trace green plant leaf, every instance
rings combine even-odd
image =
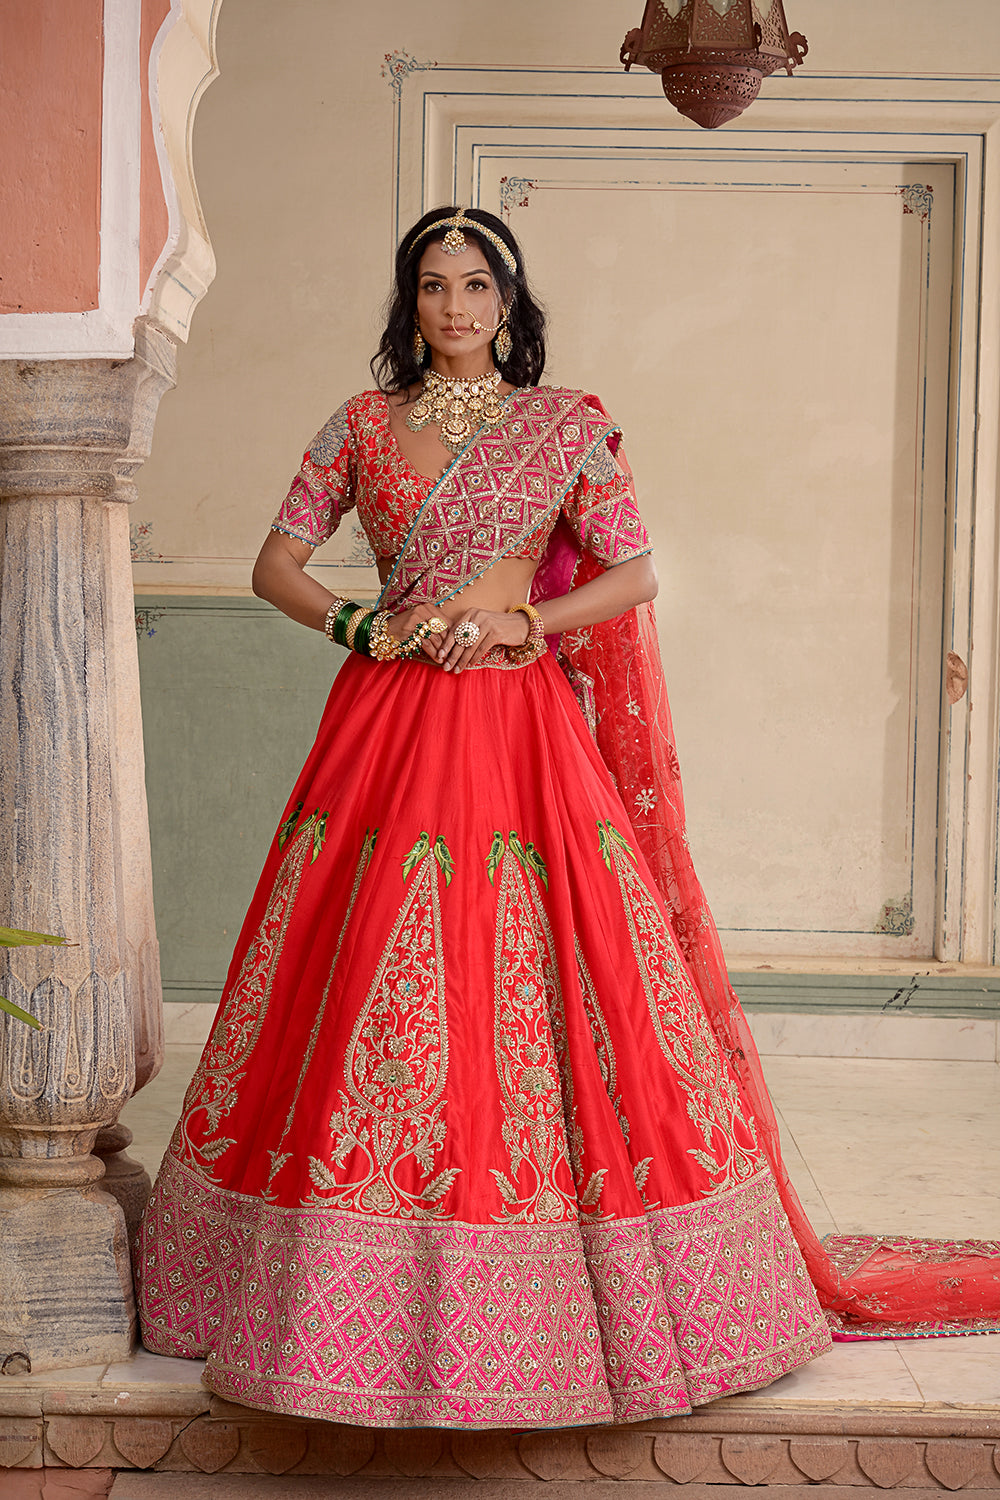
[[[13,1003],[0,996],[0,1009],[13,1017],[19,1019],[38,1031],[42,1029],[41,1024],[36,1018]]]
[[[50,934],[0,927],[0,946],[10,947],[26,945],[64,945],[67,941],[65,937]]]

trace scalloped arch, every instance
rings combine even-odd
[[[140,313],[172,337],[186,343],[193,311],[215,277],[216,264],[195,181],[192,142],[195,114],[203,93],[219,74],[215,42],[217,22],[222,0],[171,0],[171,8],[156,38],[150,57],[150,99],[154,115],[154,133],[168,215],[168,236],[144,291]]]

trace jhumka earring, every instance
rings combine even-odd
[[[509,317],[505,315],[494,341],[494,348],[498,364],[503,365],[510,357],[512,350],[512,339],[509,324]]]
[[[419,368],[423,363],[426,352],[426,344],[421,332],[418,320],[415,315],[414,325],[413,344],[413,351],[416,364]]]

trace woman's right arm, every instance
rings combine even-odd
[[[320,631],[324,631],[326,616],[335,595],[304,570],[315,550],[307,544],[282,532],[271,530],[261,549],[252,573],[252,586],[254,594],[266,600],[296,622]],[[388,622],[388,630],[399,639],[405,638],[419,622],[434,618],[437,611],[432,604],[422,604],[395,616]],[[423,653],[437,664],[442,635],[427,636],[421,643]]]
[[[264,542],[253,569],[252,586],[254,594],[266,600],[298,623],[320,631],[324,629],[326,615],[334,596],[325,586],[304,571],[314,552],[314,547],[282,532],[271,530]]]

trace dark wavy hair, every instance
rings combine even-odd
[[[504,379],[516,387],[538,385],[545,366],[545,314],[533,297],[526,281],[522,251],[507,225],[492,214],[476,208],[464,209],[465,233],[473,235],[484,253],[495,287],[508,311],[513,350],[503,363],[497,362]],[[444,239],[446,227],[421,236],[428,226],[456,215],[458,207],[444,206],[429,211],[403,236],[396,253],[394,286],[386,308],[386,325],[370,368],[380,390],[387,393],[401,392],[423,378],[413,350],[419,264],[427,245]],[[513,275],[492,240],[474,233],[476,222],[498,235],[514,256],[517,269]]]

